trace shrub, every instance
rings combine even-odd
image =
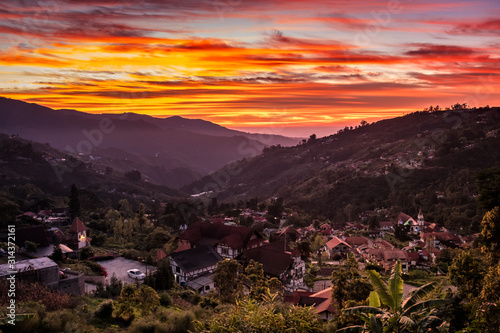
[[[112,296],[116,296],[120,295],[123,285],[122,281],[117,278],[115,273],[113,273],[112,277],[111,277],[109,285],[108,284],[107,289],[112,295]]]
[[[164,292],[159,295],[160,297],[160,304],[163,306],[167,307],[171,305],[172,305],[172,300],[170,296],[167,292]]]
[[[94,255],[94,252],[92,248],[90,247],[84,247],[84,248],[80,250],[80,259],[82,260],[86,260]]]
[[[99,274],[99,275],[107,277],[107,272],[105,268],[99,264],[88,260],[86,260],[85,263],[92,271],[93,272]]]
[[[114,304],[113,300],[105,300],[98,306],[95,312],[95,316],[102,319],[110,319],[112,316],[114,309]]]

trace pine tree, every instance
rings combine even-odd
[[[72,220],[79,215],[80,209],[79,193],[75,185],[76,184],[72,184],[70,196],[69,207],[69,211],[70,217]]]

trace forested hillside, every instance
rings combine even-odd
[[[273,146],[264,150],[263,154],[254,158],[241,160],[182,189],[191,194],[208,192],[219,200],[244,200],[250,197],[267,198],[273,196],[283,197],[286,205],[308,212],[313,216],[329,218],[338,221],[346,221],[348,216],[377,208],[391,208],[415,215],[421,206],[427,221],[440,222],[452,229],[476,230],[483,214],[478,208],[476,177],[482,170],[498,166],[500,159],[500,108],[462,109],[450,111],[423,111],[370,124],[363,123],[355,128],[346,128],[331,136],[317,139],[315,134],[295,147]]]

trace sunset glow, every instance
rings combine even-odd
[[[133,112],[162,117],[174,115],[204,119],[232,128],[289,135],[304,135],[315,132],[324,136],[336,127],[397,116],[433,105],[445,107],[458,102],[473,106],[500,105],[500,2],[496,0],[395,0],[383,1],[205,0],[162,1],[152,0],[6,0],[0,12],[0,95],[44,105],[53,108],[75,109],[89,113]]]

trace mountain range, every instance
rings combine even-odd
[[[282,197],[287,206],[307,212],[312,217],[328,218],[337,221],[346,221],[360,213],[385,208],[404,211],[415,216],[421,207],[426,213],[426,220],[441,223],[453,229],[463,228],[469,231],[477,231],[482,214],[477,204],[478,190],[475,177],[483,170],[500,166],[500,108],[486,108],[428,112],[424,111],[416,112],[400,117],[343,129],[331,136],[320,138],[311,137],[308,141],[292,147],[266,147],[261,155],[236,162],[181,189],[181,191],[195,195],[202,193],[219,200],[244,201],[254,197],[263,198]]]
[[[198,119],[187,119],[177,116],[165,118],[158,118],[133,113],[117,114],[89,114],[73,110],[62,109],[56,110],[39,105],[6,98],[0,98],[0,133],[15,135],[37,142],[46,143],[55,148],[68,151],[85,159],[90,157],[95,167],[103,169],[110,168],[117,172],[123,173],[133,170],[140,171],[144,179],[149,182],[174,188],[178,188],[219,169],[231,162],[244,158],[257,156],[267,146],[274,144],[289,146],[297,144],[301,139],[274,135],[263,135],[247,133],[229,129],[210,122]]]

